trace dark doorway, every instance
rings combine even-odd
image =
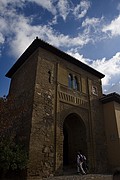
[[[64,141],[63,142],[63,165],[65,166],[76,167],[76,156],[78,151],[81,150],[87,157],[87,150],[86,133],[86,128],[84,123],[82,119],[76,114],[70,114],[69,117],[68,115],[64,121],[63,128]]]

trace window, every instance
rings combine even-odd
[[[69,88],[73,88],[73,76],[70,74],[69,73],[68,80],[68,86]]]
[[[72,75],[73,74],[69,74],[68,79],[68,87],[70,88],[78,91],[79,89],[79,85],[77,77]]]
[[[73,87],[75,90],[79,90],[79,86],[77,77],[75,75],[73,83]]]
[[[92,86],[92,92],[94,95],[98,95],[98,91],[96,86]]]

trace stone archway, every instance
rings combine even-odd
[[[76,155],[79,150],[81,150],[87,157],[87,150],[86,133],[86,128],[84,123],[82,119],[76,114],[72,113],[65,118],[63,126],[63,134],[64,138],[63,143],[63,164],[64,168],[66,166],[75,167],[76,165]]]

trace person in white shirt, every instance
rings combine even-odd
[[[83,156],[79,151],[77,154],[77,173],[82,173],[83,175],[86,174],[83,168]]]

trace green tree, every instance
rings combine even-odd
[[[6,137],[2,139],[0,143],[0,167],[1,173],[2,171],[4,175],[5,173],[6,175],[7,171],[12,170],[12,171],[17,170],[22,170],[26,168],[27,164],[27,158],[28,160],[27,154],[25,149],[22,145],[18,144],[15,143],[13,138],[6,138]]]
[[[28,157],[27,158],[27,153],[25,145],[25,138],[24,134],[18,134],[20,133],[22,128],[22,124],[24,121],[24,115],[28,109],[27,110],[28,105],[24,103],[25,102],[21,103],[14,98],[13,97],[8,99],[5,97],[1,98],[0,99],[0,171],[4,174],[11,170],[13,171],[26,169],[27,165],[27,161]]]

